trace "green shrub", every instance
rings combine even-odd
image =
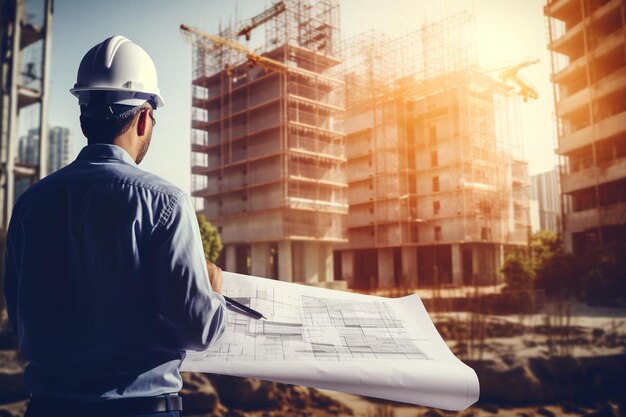
[[[526,260],[522,257],[518,255],[509,255],[506,260],[502,268],[502,273],[503,273],[506,285],[505,290],[511,292],[517,292],[531,290],[534,286],[534,271]]]
[[[214,263],[218,258],[223,248],[223,246],[217,229],[202,215],[197,215],[197,218],[200,230],[205,256],[205,258]]]

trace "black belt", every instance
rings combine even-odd
[[[104,400],[92,401],[84,401],[50,397],[36,396],[32,397],[28,407],[29,411],[36,415],[74,415],[93,416],[123,416],[135,414],[145,414],[169,411],[180,411],[182,414],[182,398],[175,394],[168,394],[164,395],[151,397],[140,397]]]

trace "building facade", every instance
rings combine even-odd
[[[71,137],[69,128],[63,127],[51,127],[49,131],[48,160],[48,173],[51,173],[67,165],[70,161],[72,153],[72,148]]]
[[[548,46],[551,52],[558,128],[558,152],[560,156],[560,181],[564,212],[564,241],[567,250],[579,254],[589,249],[616,243],[626,243],[626,46],[625,5],[622,0],[550,0],[543,10],[547,17],[549,33]]]
[[[25,165],[36,166],[38,162],[39,158],[39,135],[40,133],[39,128],[34,128],[28,130],[25,136],[20,137],[18,145],[18,159],[21,163]]]
[[[559,173],[558,169],[553,169],[542,173],[531,176],[531,198],[537,201],[538,211],[539,229],[551,231],[557,234],[561,234],[561,203],[559,183]]]
[[[496,96],[508,92],[488,77],[470,71],[453,76],[419,83],[417,97],[406,95],[379,100],[346,119],[348,163],[348,191],[349,213],[347,219],[348,243],[338,246],[341,262],[341,274],[351,287],[362,289],[443,285],[495,284],[500,281],[499,273],[505,254],[527,244],[529,222],[528,163],[502,147],[496,131]]]
[[[0,238],[5,233],[15,201],[24,190],[45,175],[47,159],[47,141],[38,141],[42,137],[47,137],[47,100],[49,88],[50,46],[51,47],[53,0],[30,2],[14,0],[0,1],[0,150],[0,163],[3,167],[2,172],[3,189],[0,195],[2,208],[0,216]],[[0,239],[0,250],[5,243]]]
[[[386,39],[378,33],[364,34],[348,41],[345,49],[346,69],[346,130],[348,196],[349,212],[346,221],[348,243],[336,245],[336,273],[348,282],[349,287],[365,290],[387,288],[447,285],[493,284],[500,282],[500,268],[507,252],[517,250],[527,243],[529,229],[528,164],[523,158],[513,109],[518,98],[509,87],[478,71],[473,45],[473,16],[463,13],[425,26],[417,32],[395,39]]]
[[[333,280],[333,243],[346,241],[342,223],[347,211],[345,171],[345,138],[340,123],[343,106],[343,79],[334,71],[339,64],[339,6],[335,0],[307,1],[292,0],[277,3],[260,17],[249,20],[263,22],[267,42],[261,55],[285,65],[269,71],[257,65],[249,65],[245,56],[235,54],[227,46],[203,48],[196,42],[194,52],[192,131],[192,192],[197,202],[197,210],[218,228],[224,245],[223,258],[219,260],[225,270],[290,281],[330,284]],[[219,35],[225,38],[236,39],[237,28],[228,28]]]

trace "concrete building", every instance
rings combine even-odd
[[[39,128],[33,128],[28,130],[27,135],[20,137],[18,145],[18,159],[21,164],[35,166],[39,159],[39,135],[40,133]]]
[[[561,204],[559,184],[559,173],[558,169],[554,169],[542,173],[531,176],[531,198],[537,201],[539,222],[539,229],[544,230],[548,230],[558,234],[561,233]]]
[[[540,220],[540,216],[539,201],[533,198],[529,199],[530,219],[531,232],[534,233],[542,230]]]
[[[626,243],[626,46],[625,5],[623,0],[588,1],[584,0],[550,0],[543,11],[547,17],[549,33],[548,46],[551,51],[556,98],[556,112],[558,119],[558,150],[561,160],[560,182],[564,209],[564,238],[566,249],[578,254],[590,248],[603,246],[615,242]]]
[[[382,43],[379,34],[362,36],[349,42],[346,51],[347,66],[346,73],[346,122],[348,167],[347,171],[349,212],[346,220],[348,242],[336,246],[340,267],[336,269],[352,288],[367,289],[449,284],[497,283],[505,252],[526,245],[529,221],[527,164],[506,137],[516,127],[506,117],[507,101],[515,99],[507,86],[473,70],[474,58],[466,54],[472,47],[466,43],[471,37],[462,34],[474,19],[466,13],[426,27],[416,34]],[[406,58],[407,45],[422,45],[421,56],[414,59]],[[400,69],[403,62],[423,62],[423,68]],[[401,60],[389,63],[394,51],[401,51]],[[442,50],[451,55],[441,56]]]
[[[69,128],[63,127],[52,127],[49,131],[48,162],[48,173],[51,173],[67,165],[70,161],[72,150],[72,146],[70,132]]]
[[[30,2],[19,0],[0,1],[0,99],[0,163],[3,167],[2,176],[3,191],[0,195],[2,209],[0,213],[0,236],[4,236],[8,224],[15,200],[23,190],[41,178],[47,171],[47,141],[38,141],[42,137],[47,137],[47,106],[53,1],[49,0]],[[4,247],[0,241],[0,251]]]
[[[70,162],[71,151],[71,145],[70,130],[65,127],[53,127],[48,129],[48,153],[47,164],[48,174],[61,168]],[[39,136],[40,132],[39,128],[28,129],[27,134],[20,138],[18,146],[18,159],[21,165],[36,167],[39,160]]]
[[[339,124],[343,110],[343,82],[336,70],[339,64],[339,6],[335,0],[306,1],[291,0],[275,2],[270,8],[239,26],[224,28],[216,42],[200,36],[194,41],[193,107],[192,114],[192,193],[196,198],[197,210],[218,227],[224,247],[219,263],[227,270],[290,281],[331,284],[333,280],[333,243],[346,241],[341,222],[347,211],[345,169],[345,137]],[[266,42],[261,55],[278,63],[270,70],[249,61],[250,57],[229,46],[228,40],[236,40],[239,36],[254,37],[252,30],[264,25]]]
[[[39,159],[40,145],[39,139],[40,131],[40,127],[28,129],[27,134],[19,138],[17,153],[17,159],[16,163],[20,168],[21,172],[26,172],[31,173],[36,172]],[[13,186],[15,198],[19,196],[33,184],[33,177],[30,175],[20,175],[15,177]]]

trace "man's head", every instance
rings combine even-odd
[[[125,149],[135,160],[137,164],[141,162],[149,147],[155,122],[152,105],[147,102],[140,106],[109,105],[104,108],[89,106],[81,106],[81,113],[80,120],[83,133],[88,139],[88,144],[115,144]]]
[[[154,123],[153,111],[164,105],[157,83],[156,69],[150,57],[141,47],[124,37],[119,35],[108,39],[90,49],[82,59],[78,72],[76,85],[70,91],[78,98],[81,111],[81,127],[90,144],[98,143],[115,144],[123,148],[139,163],[145,155],[149,146]]]

